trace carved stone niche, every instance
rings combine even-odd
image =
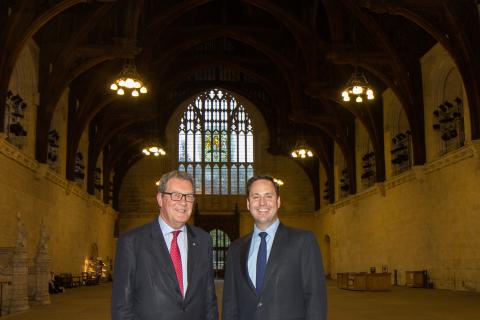
[[[27,251],[27,243],[26,230],[19,214],[17,214],[17,237],[15,247],[0,247],[0,283],[2,283],[2,301],[0,301],[1,311],[0,316],[11,314],[27,310],[34,304],[49,304],[50,300],[48,291],[50,259],[48,255],[48,237],[43,222],[40,228],[40,233],[39,242],[37,248],[37,253],[33,261],[33,265],[29,266],[29,261]]]

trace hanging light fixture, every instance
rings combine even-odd
[[[146,147],[142,149],[142,153],[146,155],[146,156],[150,156],[151,155],[157,157],[161,155],[161,156],[165,156],[166,154],[165,150],[159,146],[155,145],[151,144],[153,145],[146,146]]]
[[[273,181],[279,186],[283,186],[284,184],[283,180],[282,180],[278,178],[273,178]]]
[[[364,73],[358,70],[358,67],[356,61],[354,61],[354,71],[341,94],[343,102],[355,101],[355,103],[362,103],[365,101],[374,100],[375,98],[373,89],[370,86],[368,82]],[[353,29],[353,36],[354,58],[356,60],[357,51],[356,36],[356,29],[354,24]]]
[[[299,139],[301,140],[298,140],[295,147],[292,151],[291,153],[291,157],[296,158],[302,158],[300,159],[310,158],[314,156],[313,151],[309,148],[304,139]]]
[[[374,100],[374,91],[369,85],[364,73],[357,70],[357,68],[355,65],[355,70],[351,77],[347,83],[341,95],[344,102],[349,102],[353,100],[357,103],[361,103],[367,100]]]
[[[122,70],[114,82],[110,85],[110,89],[120,95],[130,94],[133,97],[137,97],[141,94],[146,94],[148,91],[140,77],[138,73],[133,59],[126,59],[124,64]]]

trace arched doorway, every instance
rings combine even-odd
[[[325,249],[323,253],[323,257],[325,270],[325,276],[330,279],[332,278],[331,261],[331,240],[329,235],[325,235],[324,242],[324,247]]]
[[[225,272],[225,264],[227,251],[229,246],[230,246],[231,240],[227,233],[222,230],[218,229],[214,229],[210,231],[213,243],[213,266],[214,270],[215,278],[219,278],[223,279]]]

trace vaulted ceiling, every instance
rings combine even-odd
[[[267,122],[271,137],[270,153],[286,155],[300,132],[314,148],[333,183],[333,144],[338,143],[347,161],[351,181],[355,181],[354,134],[355,119],[360,120],[369,134],[376,156],[377,182],[385,179],[382,99],[378,93],[376,101],[365,105],[341,104],[340,92],[357,64],[378,92],[391,88],[403,107],[412,131],[415,164],[422,164],[426,161],[425,148],[422,79],[419,59],[437,42],[441,43],[456,63],[465,84],[472,122],[472,139],[480,138],[479,120],[480,112],[480,33],[476,0],[157,0],[2,0],[0,4],[0,98],[5,97],[14,66],[28,39],[32,37],[40,48],[39,101],[36,140],[36,157],[39,162],[46,162],[48,133],[55,109],[66,87],[70,88],[69,107],[67,178],[73,179],[74,158],[83,131],[90,130],[88,189],[93,194],[94,167],[100,154],[104,154],[104,178],[114,170],[119,180],[140,157],[139,148],[152,133],[148,130],[155,123],[159,135],[165,139],[165,126],[177,106],[187,98],[211,87],[221,87],[243,95],[256,104]],[[120,71],[125,58],[134,57],[139,72],[149,87],[149,94],[135,100],[117,96],[108,91],[108,85]],[[310,178],[318,199],[318,162],[302,163]]]

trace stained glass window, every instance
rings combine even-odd
[[[195,192],[199,194],[219,194],[226,195],[245,194],[245,183],[253,174],[253,129],[250,117],[244,108],[233,95],[219,89],[213,89],[199,96],[188,106],[181,119],[178,129],[178,154],[179,170],[186,171],[194,177],[195,187]]]

